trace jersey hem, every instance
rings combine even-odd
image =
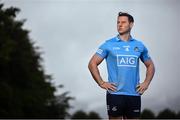
[[[107,94],[120,95],[121,95],[134,96],[142,96],[139,94],[129,94],[117,93],[111,93],[107,92]]]

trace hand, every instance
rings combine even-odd
[[[104,82],[104,83],[100,85],[100,87],[106,90],[116,91],[116,85],[114,83]]]
[[[136,91],[140,94],[142,95],[148,88],[149,84],[146,82],[144,82],[136,86]]]

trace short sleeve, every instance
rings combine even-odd
[[[102,58],[106,58],[108,53],[107,49],[107,45],[106,42],[104,43],[100,46],[96,52],[96,54]]]
[[[151,59],[151,58],[149,55],[148,50],[145,45],[144,47],[140,57],[141,61],[144,62]]]

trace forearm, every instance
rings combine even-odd
[[[94,80],[95,80],[98,85],[100,85],[104,83],[104,82],[101,76],[97,65],[95,64],[90,63],[88,67]]]
[[[148,86],[153,78],[155,72],[155,68],[153,63],[147,66],[146,77],[144,81],[146,84],[147,82]]]
[[[145,65],[147,69],[146,73],[146,77],[144,81],[144,82],[137,86],[137,92],[141,94],[142,95],[145,91],[146,90],[147,90],[150,83],[153,77],[155,72],[155,68],[153,63],[151,59],[150,61],[148,61],[144,62]]]

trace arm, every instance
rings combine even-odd
[[[115,91],[116,87],[115,89],[115,85],[107,82],[103,81],[102,76],[101,78],[100,73],[98,67],[98,66],[104,59],[95,54],[91,59],[89,62],[88,66],[89,70],[90,71],[93,78],[100,87],[107,90],[109,89]]]
[[[142,94],[147,90],[150,83],[154,75],[155,71],[155,69],[154,64],[152,60],[147,60],[149,61],[145,61],[144,63],[147,69],[146,73],[146,77],[143,83],[142,83],[138,86],[137,93],[138,91],[141,95]]]

